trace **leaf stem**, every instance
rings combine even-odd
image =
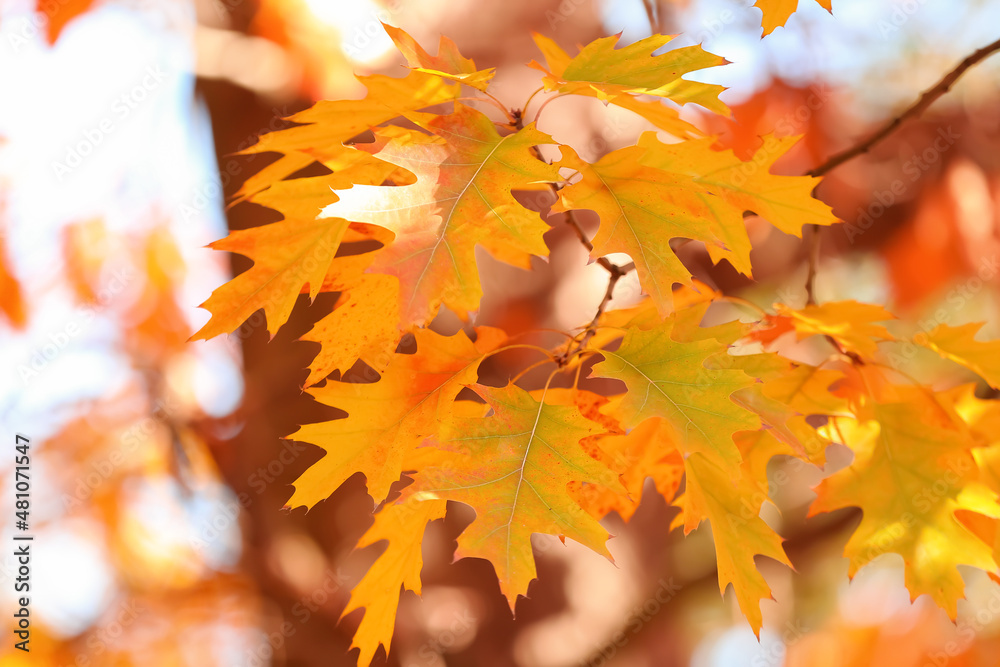
[[[553,101],[560,98],[565,96],[565,93],[560,93],[544,101],[536,113],[533,122],[537,128],[540,115],[546,106]]]
[[[545,364],[554,363],[553,359],[545,359],[534,363],[519,371],[510,381],[511,384],[515,384],[527,373]]]
[[[529,106],[534,97],[539,93],[545,90],[544,86],[541,86],[533,92],[531,94],[528,98],[524,105],[522,109],[522,115],[526,114]]]

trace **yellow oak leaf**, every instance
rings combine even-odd
[[[627,253],[635,262],[640,284],[653,300],[662,316],[672,311],[673,284],[691,282],[691,275],[669,244],[674,237],[700,240],[711,246],[727,247],[735,267],[749,273],[750,242],[745,230],[741,210],[712,195],[686,175],[673,173],[643,165],[639,160],[649,150],[635,146],[620,149],[604,156],[595,164],[586,164],[570,147],[562,146],[563,158],[559,166],[575,169],[581,176],[580,180],[560,190],[559,200],[552,210],[558,212],[576,209],[591,209],[600,217],[600,227],[593,241],[592,258],[618,252]]]
[[[372,270],[401,278],[401,312],[404,323],[424,324],[432,319],[442,304],[464,317],[468,311],[477,309],[482,292],[475,255],[477,243],[502,260],[528,269],[531,255],[548,255],[542,236],[549,228],[539,215],[518,203],[510,191],[541,182],[559,180],[558,169],[539,160],[532,151],[533,146],[552,142],[551,138],[530,126],[502,137],[486,115],[458,103],[456,113],[435,118],[426,125],[435,135],[429,136],[415,131],[392,128],[376,130],[377,143],[368,145],[378,158],[409,170],[417,176],[415,184],[393,187],[359,185],[337,193],[340,200],[325,209],[323,215],[380,225],[394,232],[395,240],[378,254]]]
[[[763,143],[751,160],[743,162],[730,150],[711,150],[714,138],[697,139],[668,144],[661,142],[652,131],[641,134],[638,145],[648,150],[640,159],[643,164],[670,172],[688,176],[698,186],[740,210],[754,212],[785,233],[801,237],[804,224],[829,225],[839,222],[830,207],[812,196],[812,192],[820,182],[819,178],[808,176],[784,176],[771,173],[774,163],[789,151],[801,138],[793,136],[781,138],[769,135],[762,138]]]
[[[760,600],[772,598],[770,589],[754,563],[754,556],[760,554],[792,567],[782,547],[782,539],[758,516],[765,497],[747,475],[740,475],[735,483],[728,473],[701,454],[695,453],[685,459],[686,489],[679,502],[686,535],[706,519],[710,520],[717,558],[720,591],[724,593],[727,585],[732,584],[740,608],[758,637],[762,623]]]
[[[666,105],[659,100],[654,99],[650,100],[642,99],[630,94],[619,94],[610,99],[610,103],[633,112],[651,123],[659,129],[667,132],[676,137],[684,139],[704,136],[704,132],[695,126],[681,119],[677,110]],[[704,107],[709,105],[701,101]]]
[[[602,314],[599,328],[591,340],[591,346],[596,349],[604,347],[622,336],[621,330],[628,328],[647,330],[660,324],[662,320],[652,299],[645,298],[636,305],[627,308],[611,309]],[[722,295],[697,279],[693,279],[691,285],[683,286],[673,292],[673,312],[678,312],[699,303],[712,301]]]
[[[600,427],[582,416],[576,406],[548,404],[544,391],[540,401],[513,384],[501,389],[476,385],[472,388],[491,406],[494,414],[481,418],[459,418],[442,422],[436,446],[456,454],[452,467],[430,468],[416,473],[414,486],[406,489],[421,498],[430,497],[464,502],[476,511],[476,520],[458,537],[458,556],[489,559],[494,565],[502,590],[513,610],[517,595],[524,595],[536,573],[530,538],[535,532],[570,538],[610,558],[605,543],[609,536],[602,526],[576,503],[567,488],[572,481],[621,488],[616,474],[587,454],[579,441],[598,432]]]
[[[405,31],[384,23],[383,27],[407,61],[409,66],[416,70],[461,83],[481,91],[486,90],[495,73],[494,68],[478,71],[473,61],[462,56],[453,41],[443,35],[441,36],[438,56],[431,56]]]
[[[926,593],[954,619],[958,600],[964,596],[965,584],[956,566],[969,565],[991,571],[996,569],[991,548],[963,527],[954,514],[960,509],[1000,519],[1000,510],[995,493],[979,480],[979,473],[971,450],[976,444],[959,430],[948,429],[928,420],[925,408],[911,403],[874,403],[871,409],[872,419],[861,421],[835,417],[828,432],[855,452],[852,464],[821,482],[809,516],[846,507],[860,507],[864,517],[845,547],[851,578],[862,567],[883,553],[899,553],[905,562],[905,582],[913,600]]]
[[[762,26],[763,30],[763,36],[767,36],[778,27],[784,26],[790,16],[798,8],[800,0],[756,0],[754,6],[760,8],[763,14]],[[816,0],[821,6],[832,13],[832,0]]]
[[[734,393],[753,384],[755,380],[739,369],[715,369],[706,367],[705,362],[726,349],[725,345],[713,339],[679,342],[671,336],[674,320],[673,316],[658,326],[646,331],[628,327],[620,347],[615,351],[601,350],[604,359],[593,367],[592,375],[621,380],[629,390],[616,409],[616,415],[626,428],[633,428],[646,419],[659,416],[673,443],[685,454],[701,453],[735,475],[741,460],[732,435],[738,431],[759,429],[762,423],[757,415],[736,404],[730,397]]]
[[[871,358],[877,351],[878,342],[896,340],[885,327],[872,322],[892,320],[896,318],[881,306],[848,300],[821,304],[813,304],[798,310],[793,309],[783,304],[774,304],[778,316],[769,318],[777,327],[795,331],[799,340],[815,335],[823,335],[831,337],[846,351],[864,358]]]
[[[319,320],[300,340],[316,342],[321,345],[320,351],[308,367],[310,371],[304,386],[312,386],[335,370],[346,371],[359,359],[380,372],[389,362],[401,335],[398,309],[399,287],[398,279],[393,276],[366,274],[359,277],[356,283],[341,295],[333,312]]]
[[[720,86],[684,80],[680,77],[693,71],[728,64],[725,59],[705,51],[699,46],[680,47],[657,56],[651,55],[672,40],[672,36],[654,35],[627,46],[616,48],[621,35],[600,38],[583,47],[573,59],[551,39],[535,33],[534,39],[546,62],[545,66],[533,61],[530,66],[544,73],[543,82],[546,90],[591,96],[611,104],[623,94],[644,94],[668,98],[680,103],[694,101],[728,116],[728,110],[717,98],[724,88]]]
[[[1000,389],[1000,340],[982,342],[975,340],[975,335],[985,323],[970,323],[956,327],[941,324],[929,333],[915,336],[914,341],[937,352],[943,357],[951,360],[973,371],[989,383],[994,389]]]
[[[978,398],[975,394],[976,386],[973,382],[936,394],[943,404],[952,409],[964,426],[968,428],[970,437],[974,439],[978,447],[975,451],[976,454],[993,449],[995,445],[1000,445],[1000,401],[994,399],[986,400]],[[996,467],[997,477],[997,489],[1000,493],[1000,464]],[[996,448],[999,453],[1000,448]]]
[[[326,455],[302,474],[295,483],[295,492],[288,502],[289,507],[305,506],[311,507],[331,494],[354,473],[361,472],[366,476],[368,492],[377,503],[383,501],[403,471],[403,462],[410,450],[419,446],[440,428],[439,416],[465,385],[477,381],[478,365],[486,353],[495,349],[506,337],[501,331],[485,327],[477,329],[477,338],[474,344],[463,331],[449,338],[421,328],[415,331],[417,350],[416,354],[397,354],[376,383],[331,382],[308,391],[319,402],[346,411],[347,417],[326,422],[304,425],[288,437],[314,444],[326,450]]]
[[[379,646],[383,644],[388,655],[402,588],[421,594],[422,540],[427,523],[445,516],[447,502],[438,500],[412,501],[387,505],[375,515],[373,524],[357,544],[358,549],[383,541],[389,542],[386,549],[376,560],[362,579],[352,590],[350,601],[341,616],[363,607],[365,611],[352,642],[351,648],[360,648],[359,667],[366,667],[370,664]]]

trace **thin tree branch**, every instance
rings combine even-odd
[[[919,99],[900,115],[894,118],[868,139],[835,155],[819,166],[808,172],[807,175],[819,177],[859,155],[866,153],[875,145],[886,138],[908,120],[919,116],[938,99],[948,92],[963,74],[974,65],[1000,50],[1000,39],[971,54],[936,84],[921,95]]]
[[[601,318],[604,314],[608,305],[612,299],[615,287],[619,280],[634,267],[634,262],[622,267],[609,263],[609,281],[604,295],[593,318],[587,326],[581,339],[575,346],[569,347],[565,353],[557,357],[557,364],[563,366],[576,354],[585,349],[591,339],[596,333]]]
[[[969,55],[935,85],[923,93],[920,98],[902,113],[891,120],[869,138],[848,149],[836,154],[817,167],[806,173],[810,176],[821,177],[850,160],[869,151],[877,144],[889,136],[907,121],[918,117],[936,101],[948,92],[966,71],[995,52],[1000,51],[1000,39]],[[808,242],[809,266],[806,287],[809,304],[815,303],[815,281],[820,251],[821,229],[819,225],[809,225],[812,232]]]

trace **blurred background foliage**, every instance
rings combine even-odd
[[[273,341],[254,319],[229,338],[186,344],[208,315],[196,305],[248,261],[202,248],[228,231],[273,222],[276,213],[247,203],[227,209],[224,201],[271,157],[233,155],[317,100],[363,94],[352,73],[400,73],[400,61],[378,21],[399,25],[431,49],[444,33],[481,66],[500,68],[492,93],[517,108],[537,85],[530,31],[547,34],[567,48],[619,30],[631,42],[651,32],[642,0],[37,0],[3,0],[0,4],[0,336],[0,416],[5,432],[33,437],[33,633],[30,657],[0,645],[1,665],[352,665],[357,656],[347,650],[360,612],[338,621],[351,588],[379,551],[353,549],[370,520],[371,501],[357,477],[311,511],[282,512],[294,479],[320,456],[317,447],[280,440],[302,423],[332,418],[299,389],[314,348],[296,339],[333,306],[334,294],[301,304]],[[488,562],[450,561],[455,537],[469,518],[459,511],[431,525],[425,545],[424,596],[404,595],[388,665],[474,665],[921,666],[1000,665],[1000,585],[970,570],[957,625],[925,598],[910,602],[898,557],[884,556],[849,583],[841,551],[860,514],[851,510],[805,519],[821,470],[778,458],[771,462],[773,506],[763,515],[784,537],[795,571],[758,559],[776,598],[764,604],[765,627],[759,644],[730,597],[719,597],[709,528],[684,538],[668,529],[676,511],[650,487],[630,521],[607,518],[616,565],[577,545],[537,536],[538,578],[513,621]],[[770,131],[806,137],[779,166],[782,173],[802,174],[899,111],[969,52],[996,38],[998,0],[834,0],[834,16],[806,1],[785,27],[760,41],[760,14],[748,0],[660,0],[659,29],[733,61],[698,77],[725,86],[731,120],[686,107],[684,117],[718,135],[720,144],[748,158]],[[817,296],[876,301],[916,323],[987,321],[985,337],[1000,337],[997,276],[1000,271],[1000,62],[985,62],[919,120],[827,177],[817,192],[846,223],[824,232]],[[604,290],[605,273],[586,262],[570,231],[556,226],[547,237],[553,256],[529,274],[482,257],[485,297],[479,321],[515,331],[545,327],[568,329],[588,320]],[[801,242],[749,217],[755,282],[711,261],[699,243],[685,244],[681,257],[699,279],[762,305],[804,303],[804,257]],[[644,122],[594,101],[569,99],[550,106],[540,127],[591,160],[636,140]],[[907,361],[909,373],[949,386],[968,376],[940,377],[941,363],[923,354]],[[0,611],[14,609],[11,553],[0,559]],[[10,538],[11,457],[2,457],[3,540]],[[634,299],[639,286],[623,280],[617,300]],[[844,466],[850,453],[834,447],[830,465]]]

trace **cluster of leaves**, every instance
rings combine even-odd
[[[245,183],[235,199],[275,208],[284,220],[233,234],[212,247],[249,256],[254,266],[217,290],[204,305],[213,315],[195,339],[233,331],[261,308],[271,334],[286,321],[300,293],[339,292],[337,306],[303,337],[321,345],[305,383],[314,399],[344,411],[347,417],[303,426],[290,437],[321,446],[327,454],[298,479],[289,506],[314,506],[359,472],[379,510],[359,547],[387,539],[388,547],[353,591],[347,610],[366,608],[354,641],[367,665],[380,644],[390,644],[401,586],[420,593],[421,539],[427,522],[445,516],[447,500],[471,505],[477,517],[458,538],[458,556],[489,559],[512,608],[536,574],[530,539],[535,532],[570,538],[606,556],[608,533],[599,521],[611,511],[631,517],[647,478],[681,510],[676,522],[688,533],[707,519],[713,527],[721,591],[731,584],[740,606],[756,633],[762,624],[760,601],[771,594],[753,559],[760,554],[790,565],[779,536],[759,515],[768,493],[767,461],[779,454],[822,466],[827,445],[841,442],[854,451],[854,462],[819,485],[812,513],[859,506],[865,516],[846,547],[851,575],[882,552],[902,554],[911,595],[929,594],[954,617],[963,589],[958,564],[996,571],[1000,448],[993,447],[1000,411],[996,402],[978,399],[971,384],[942,391],[910,379],[891,351],[920,345],[966,367],[1000,389],[1000,342],[977,343],[975,324],[903,337],[876,323],[895,318],[881,307],[849,301],[795,308],[779,303],[753,321],[700,326],[713,303],[737,301],[693,280],[670,244],[677,238],[701,241],[711,256],[750,276],[750,244],[742,216],[753,211],[787,234],[801,236],[803,226],[837,223],[828,206],[810,196],[818,178],[771,175],[770,167],[796,140],[770,137],[750,162],[713,148],[713,141],[660,100],[699,105],[725,115],[719,87],[682,79],[684,74],[726,62],[695,45],[652,55],[671,40],[659,34],[619,48],[615,37],[598,39],[571,56],[546,37],[535,36],[545,63],[534,62],[545,92],[593,97],[636,113],[678,141],[665,144],[654,131],[590,164],[489,94],[493,70],[479,70],[444,37],[434,57],[401,30],[385,26],[411,67],[405,78],[359,77],[369,92],[361,101],[325,101],[292,117],[297,126],[264,136],[249,152],[277,152],[281,157]],[[555,206],[610,274],[608,295],[594,319],[553,350],[522,343],[501,330],[473,325],[482,291],[474,252],[478,245],[499,260],[528,270],[532,256],[547,256],[545,219],[519,202],[514,192],[554,192]],[[510,349],[530,349],[556,368],[542,388],[479,384],[480,364]],[[633,309],[605,310],[617,278],[634,268],[613,265],[605,255],[628,253],[648,298]],[[792,336],[830,346],[827,360],[814,366],[773,353],[777,340]],[[591,376],[621,381],[625,391],[601,396],[580,386],[583,365],[594,358]],[[468,324],[448,337],[428,327],[443,307]],[[572,211],[596,211],[601,226],[591,243],[575,224]],[[497,106],[499,121],[460,100],[460,84],[483,94],[476,101]],[[317,161],[331,173],[291,178]],[[377,373],[361,378],[347,372],[359,362]],[[784,2],[762,2],[775,18]],[[572,378],[570,388],[554,386],[557,375]]]

